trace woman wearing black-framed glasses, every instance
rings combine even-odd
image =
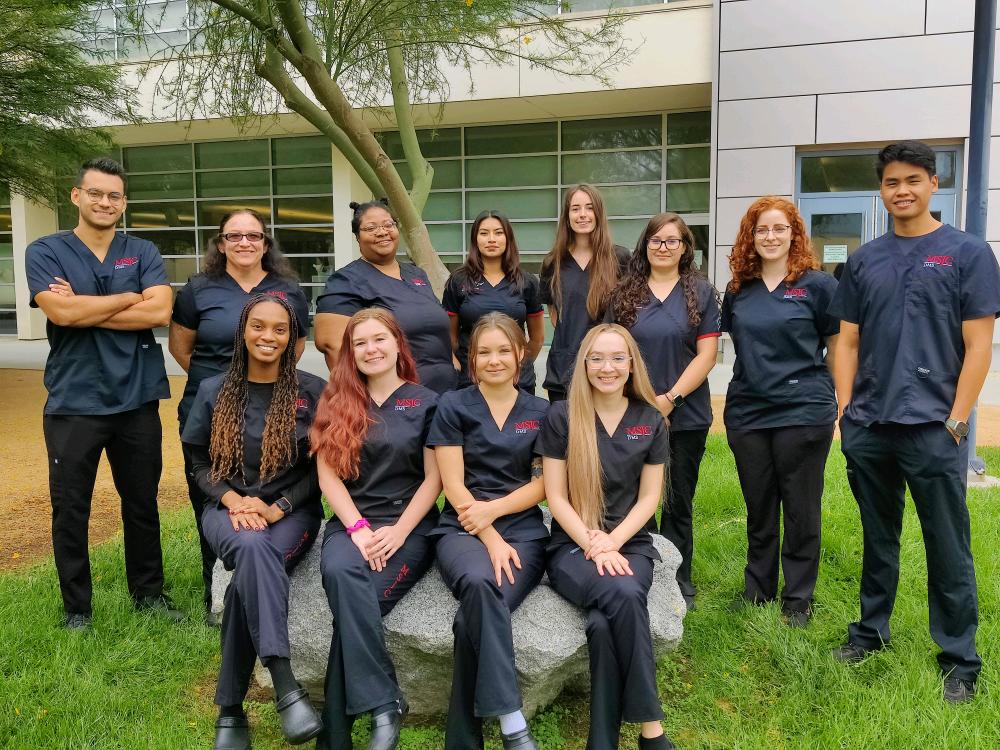
[[[253,209],[239,209],[224,214],[218,232],[203,258],[203,272],[191,277],[186,285],[177,291],[169,333],[168,351],[189,376],[177,412],[182,433],[200,383],[205,379],[226,372],[233,357],[234,337],[243,307],[255,294],[269,294],[287,301],[295,312],[298,329],[295,358],[301,357],[308,329],[309,304],[288,261],[279,252],[272,237],[267,234],[264,218]],[[184,457],[189,496],[198,523],[201,548],[205,606],[211,620],[211,579],[216,557],[201,531],[201,513],[205,499],[193,478],[191,458],[185,450]]]

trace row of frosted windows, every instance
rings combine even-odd
[[[563,2],[555,2],[540,0],[537,4],[538,8],[552,15],[597,10],[606,10],[612,8],[616,9],[629,7],[653,5],[657,5],[681,1],[679,0],[563,0]]]
[[[127,147],[112,157],[121,160],[128,174],[128,203],[123,220],[124,231],[154,241],[164,257],[171,284],[180,285],[201,268],[202,257],[216,235],[222,215],[237,208],[251,208],[261,213],[308,292],[316,296],[333,266],[333,210],[331,148],[328,139],[318,136]],[[60,194],[60,227],[68,230],[77,224],[77,210],[68,200],[70,180]]]
[[[12,231],[11,203],[9,190],[5,184],[0,183],[0,334],[16,334],[16,320]]]
[[[601,188],[615,242],[631,248],[647,219],[665,209],[689,216],[702,253],[707,247],[707,213],[709,204],[710,112],[700,111],[674,114],[438,129],[417,132],[422,151],[435,169],[432,189],[423,213],[434,246],[451,268],[462,263],[468,248],[468,231],[475,216],[484,209],[500,209],[513,220],[519,248],[528,267],[537,270],[542,256],[552,247],[564,191],[570,186],[585,181]],[[409,186],[411,180],[398,133],[388,132],[381,135],[384,148]]]
[[[197,26],[190,16],[186,0],[169,0],[163,3],[152,0],[141,7],[142,21],[141,28],[144,33],[136,33],[136,26],[127,16],[126,0],[104,0],[94,4],[92,15],[94,37],[89,41],[98,49],[113,54],[116,59],[124,61],[137,61],[155,58],[165,50],[184,47],[190,40],[189,29]]]

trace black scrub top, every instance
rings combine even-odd
[[[621,523],[637,502],[641,475],[644,465],[665,465],[669,456],[669,434],[662,416],[656,408],[644,401],[630,400],[627,409],[613,435],[608,435],[599,417],[595,415],[599,456],[603,475],[605,514],[604,531],[610,532]],[[544,457],[566,460],[568,445],[568,401],[560,401],[552,404],[547,413],[536,452]],[[647,522],[619,551],[623,554],[640,554],[654,560],[661,559],[652,544],[651,533],[657,533],[654,514]],[[550,552],[565,544],[576,544],[553,518]]]
[[[487,501],[504,497],[532,481],[531,467],[537,441],[549,403],[545,400],[521,391],[502,428],[498,428],[477,385],[444,394],[440,399],[427,441],[428,447],[447,446],[462,446],[463,452],[465,485],[474,499]],[[546,538],[550,535],[544,526],[540,509],[537,505],[521,512],[500,517],[493,524],[494,529],[508,542],[522,542]],[[457,511],[447,502],[435,535],[463,531]]]
[[[590,319],[586,304],[590,283],[589,271],[580,267],[570,253],[560,262],[561,305],[546,363],[546,375],[543,388],[568,392],[579,346],[587,332],[603,321],[603,311],[599,319]],[[552,278],[551,273],[543,273],[540,282],[542,304],[553,305],[556,297],[551,288]],[[626,248],[616,245],[615,250],[619,264],[619,276],[623,276],[631,254]]]
[[[170,397],[161,344],[157,343],[151,329],[129,331],[90,327],[63,327],[48,321],[46,329],[50,348],[45,368],[44,383],[49,395],[43,411],[47,415],[108,415],[133,410],[149,402]],[[57,276],[68,281],[76,295],[103,296],[131,292],[138,293],[155,286],[168,285],[168,279],[158,248],[148,241],[116,231],[103,263],[71,230],[36,239],[26,249],[26,271],[32,307],[38,307],[35,296],[49,289]]]
[[[438,394],[454,389],[458,376],[453,365],[448,316],[435,296],[426,273],[421,269],[409,263],[399,263],[401,279],[396,279],[385,274],[362,257],[334,272],[327,281],[323,293],[317,300],[317,313],[332,313],[349,316],[364,308],[375,306],[384,308],[393,313],[406,336],[415,358],[420,382]]]
[[[309,430],[326,383],[312,374],[299,370],[295,433],[297,449],[296,461],[282,470],[274,477],[262,483],[259,474],[265,418],[272,401],[274,384],[249,382],[247,406],[244,415],[244,459],[242,472],[220,482],[212,482],[209,477],[211,462],[209,451],[212,419],[225,374],[210,377],[202,381],[191,408],[181,436],[193,456],[192,466],[196,481],[210,502],[218,503],[229,489],[245,496],[255,496],[269,504],[284,496],[292,506],[292,512],[322,517],[321,495],[314,458],[310,457]]]
[[[459,347],[456,355],[462,366],[460,383],[463,387],[470,384],[468,373],[468,345],[472,330],[479,319],[488,313],[495,312],[506,314],[518,323],[522,330],[526,331],[527,318],[541,316],[543,312],[538,279],[535,275],[527,272],[523,272],[523,287],[519,292],[516,285],[505,277],[494,286],[484,279],[475,284],[469,293],[463,292],[463,280],[466,272],[462,268],[452,274],[447,281],[441,302],[449,316],[457,317],[459,325]],[[518,386],[532,393],[536,384],[533,362],[524,361]]]
[[[343,481],[360,515],[369,521],[373,529],[396,523],[425,478],[423,452],[439,396],[427,387],[407,382],[402,385],[379,406],[370,400],[369,415],[371,419],[360,456],[358,479]],[[425,536],[434,528],[440,514],[435,504],[412,532]],[[342,521],[335,516],[327,524],[336,532],[344,529]]]
[[[990,246],[978,238],[945,224],[930,233],[919,237],[900,237],[891,232],[860,247],[848,260],[829,313],[839,319],[859,325],[860,338],[857,373],[845,415],[852,421],[867,426],[873,423],[919,424],[949,418],[965,353],[961,322],[1000,314],[1000,269]]]
[[[183,396],[177,409],[182,431],[200,382],[206,378],[227,371],[232,358],[235,332],[244,306],[251,297],[258,294],[268,294],[287,300],[295,313],[299,338],[307,337],[309,320],[309,303],[296,281],[269,272],[255,288],[246,293],[232,276],[224,272],[217,276],[195,275],[177,292],[171,320],[186,328],[196,331],[196,335]]]
[[[829,315],[828,310],[838,285],[834,277],[822,271],[809,270],[792,284],[781,283],[771,292],[760,278],[744,283],[736,294],[727,291],[723,301],[722,326],[732,337],[736,355],[724,413],[725,427],[740,430],[831,424],[836,418],[837,407],[832,377],[825,362],[825,338],[839,333],[839,320]]]
[[[697,329],[690,326],[682,282],[678,282],[662,302],[649,290],[648,301],[637,310],[636,321],[629,331],[637,341],[656,395],[667,393],[696,355],[698,340],[720,336],[719,308],[714,287],[707,279],[696,276],[696,284],[701,321]],[[713,419],[709,384],[707,378],[699,387],[685,397],[685,404],[670,414],[670,431],[709,429]]]

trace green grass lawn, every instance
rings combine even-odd
[[[682,750],[701,748],[868,748],[909,750],[919,748],[1000,748],[1000,695],[991,678],[1000,659],[1000,490],[974,491],[969,497],[981,605],[980,650],[986,666],[975,702],[961,707],[945,706],[927,625],[926,570],[916,514],[908,506],[903,537],[900,593],[893,619],[893,647],[852,669],[834,663],[828,652],[844,639],[847,622],[856,617],[861,541],[857,509],[846,482],[843,460],[836,445],[829,461],[824,505],[823,554],[814,621],[805,631],[784,627],[777,605],[740,613],[729,613],[727,605],[741,585],[745,550],[745,512],[732,459],[723,437],[710,439],[696,502],[695,578],[700,588],[698,609],[686,618],[684,642],[659,667],[667,730]],[[54,748],[210,748],[215,714],[211,702],[218,663],[218,632],[201,625],[197,616],[178,627],[133,612],[125,588],[120,538],[94,549],[95,621],[91,634],[72,634],[60,629],[61,607],[52,563],[0,577],[0,748],[40,750]],[[177,510],[163,517],[164,548],[171,594],[186,611],[200,612],[199,569],[193,523],[189,511]],[[567,696],[531,722],[544,749],[583,750],[586,732],[586,701]],[[272,704],[252,703],[255,748],[284,748]],[[444,746],[440,725],[407,727],[400,746],[404,750],[437,750]],[[1000,449],[983,449],[993,473],[1000,472]],[[635,733],[626,730],[621,747],[635,748]],[[486,747],[501,747],[494,732]],[[355,744],[365,747],[362,726]]]

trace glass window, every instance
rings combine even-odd
[[[553,152],[558,149],[557,123],[552,122],[517,125],[502,125],[465,128],[466,148],[466,155],[472,156],[481,155]]]
[[[709,208],[709,185],[707,181],[703,183],[676,183],[667,185],[667,210],[679,213],[700,213],[707,212]]]
[[[520,254],[539,254],[544,255],[550,251],[554,243],[557,226],[556,220],[546,222],[518,222],[513,224],[514,231]]]
[[[462,194],[458,192],[432,192],[429,196],[421,217],[426,221],[462,221]]]
[[[248,196],[257,197],[269,195],[271,187],[269,171],[265,169],[248,170],[198,172],[197,177],[198,195],[203,198],[210,197],[227,197]]]
[[[242,199],[234,200],[198,201],[198,224],[202,226],[218,227],[223,216],[230,211],[246,208],[254,209],[262,215],[270,224],[271,216],[270,201],[266,199]]]
[[[324,136],[301,136],[293,137],[272,139],[272,163],[277,166],[313,164],[330,164],[332,157],[332,143]]]
[[[256,140],[209,142],[195,144],[195,159],[197,168],[202,169],[267,166],[269,162],[268,142],[265,138]]]
[[[332,271],[334,263],[334,258],[330,256],[286,256],[287,260],[292,267],[301,282],[324,284]]]
[[[190,201],[178,201],[176,202],[134,202],[127,205],[125,216],[126,225],[130,228],[164,228],[194,226],[195,222],[194,207]],[[74,219],[73,226],[77,223]]]
[[[128,180],[128,197],[131,201],[164,199],[169,198],[194,198],[194,188],[191,172],[178,172],[180,173],[149,174],[130,176]]]
[[[275,232],[279,249],[285,254],[306,254],[315,255],[330,254],[334,252],[334,245],[332,227],[315,227],[313,228],[277,228]]]
[[[432,189],[458,189],[462,187],[462,161],[455,159],[448,160],[429,160],[434,170],[434,175],[432,183]],[[408,163],[404,161],[396,161],[394,164],[401,179],[408,189],[412,187],[412,181]]]
[[[572,121],[562,122],[562,149],[568,151],[579,150],[614,149],[659,146],[661,142],[661,116],[629,117]]]
[[[710,147],[702,148],[686,148],[668,149],[667,154],[667,180],[686,179],[708,179],[710,172]]]
[[[17,330],[16,315],[16,311],[8,311],[4,312],[0,312],[0,333],[9,335],[16,334]]]
[[[274,195],[328,194],[332,192],[332,172],[331,167],[306,167],[279,169],[273,170]]]
[[[151,241],[159,250],[161,254],[166,256],[179,255],[196,255],[196,231],[163,231],[131,230],[128,234]]]
[[[10,204],[6,205],[0,205],[0,232],[12,232],[12,218]]]
[[[276,218],[274,223],[281,224],[317,224],[322,223],[333,224],[333,214],[332,201],[330,197],[297,197],[295,198],[282,198],[274,200]]]
[[[171,258],[166,257],[163,259],[169,282],[173,284],[185,284],[197,271],[197,260],[193,257]]]
[[[660,212],[661,198],[661,185],[627,186],[610,186],[600,188],[604,201],[607,215],[612,216],[647,215],[651,216]]]
[[[558,175],[557,156],[549,156],[494,158],[466,160],[466,187],[472,188],[487,187],[504,187],[518,185],[558,185]]]
[[[585,183],[637,182],[659,180],[661,176],[661,151],[644,151],[606,152],[602,153],[565,155],[562,159],[562,180],[564,184]]]
[[[638,239],[648,223],[648,218],[643,218],[639,219],[613,219],[609,220],[609,226],[613,240],[616,244],[621,245],[629,249],[634,248]]]
[[[697,111],[699,112],[670,113],[667,118],[667,145],[707,144],[711,143],[711,111]]]
[[[127,172],[161,172],[191,170],[193,166],[191,144],[179,144],[154,146],[132,147],[124,149],[124,166]]]
[[[559,210],[557,189],[534,190],[476,191],[466,193],[467,214],[470,218],[487,209],[496,209],[506,214],[509,218],[516,219],[544,218],[557,217]]]
[[[876,152],[865,154],[836,154],[812,156],[802,156],[801,162],[800,192],[877,192],[881,186],[876,172],[878,160]],[[940,189],[954,189],[956,184],[957,152],[953,150],[936,152],[936,170],[938,174]]]
[[[432,245],[439,254],[444,254],[448,253],[461,255],[463,251],[463,238],[464,232],[461,224],[430,224],[427,228]],[[401,250],[406,246],[401,235]]]
[[[6,261],[0,261],[0,279],[4,280],[0,285],[0,306],[7,307],[14,307],[16,303],[15,298],[15,288],[13,285],[13,264]],[[8,276],[11,278],[9,284],[6,280]]]
[[[461,156],[461,128],[444,128],[442,129],[431,129],[417,130],[417,138],[423,157],[429,159],[436,157]],[[386,131],[376,135],[387,155],[394,160],[401,160],[405,158],[400,136],[397,131]]]

